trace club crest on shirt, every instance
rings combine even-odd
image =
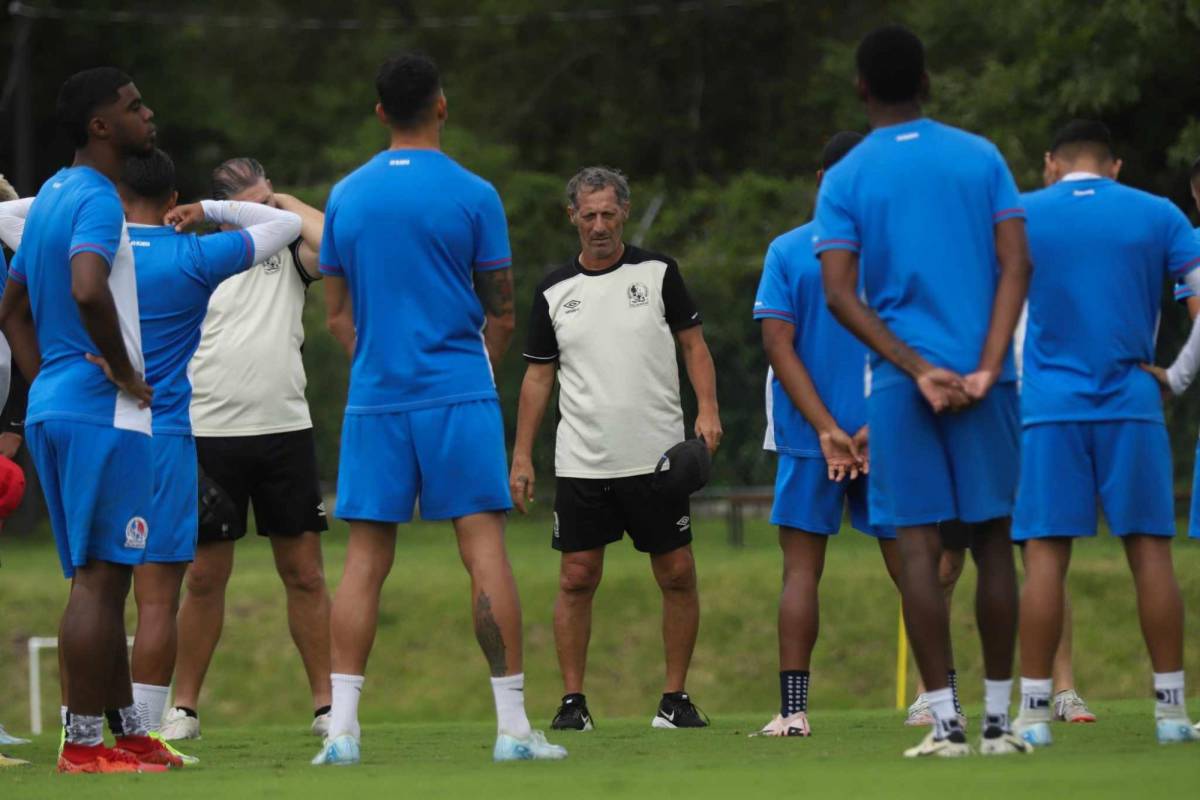
[[[278,254],[274,254],[262,262],[264,274],[273,274],[279,272],[282,266],[282,260]]]
[[[148,524],[145,519],[139,516],[135,516],[128,521],[125,531],[125,547],[133,549],[145,549],[148,532]]]
[[[643,283],[633,283],[627,288],[627,293],[631,307],[643,306],[648,304],[649,298],[648,288]]]

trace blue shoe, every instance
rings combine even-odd
[[[1162,744],[1181,743],[1195,741],[1200,741],[1200,731],[1193,727],[1190,721],[1186,718],[1170,718],[1168,719],[1158,719],[1156,723],[1156,730],[1158,742]]]
[[[1050,746],[1053,742],[1050,726],[1047,721],[1024,721],[1019,717],[1013,723],[1014,733],[1026,742],[1036,748]]]
[[[13,736],[6,731],[2,725],[0,725],[0,745],[18,745],[29,744],[30,740]]]
[[[361,757],[359,741],[353,735],[343,734],[335,738],[326,740],[321,750],[311,761],[312,765],[346,766],[360,763]]]
[[[534,760],[560,760],[567,757],[566,748],[548,743],[542,731],[531,731],[530,735],[524,738],[517,738],[507,734],[498,734],[493,753],[493,757],[495,762]]]

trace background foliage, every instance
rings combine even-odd
[[[32,24],[36,176],[39,183],[70,155],[53,130],[53,101],[59,82],[76,69],[107,62],[127,68],[158,115],[161,144],[177,159],[185,198],[205,194],[209,169],[226,157],[250,153],[265,163],[275,183],[321,206],[332,183],[384,145],[385,137],[372,115],[374,69],[387,53],[417,47],[438,59],[452,108],[445,149],[498,186],[509,214],[522,316],[535,283],[550,266],[572,256],[576,244],[562,212],[561,186],[579,166],[599,162],[621,166],[633,179],[636,222],[652,197],[662,196],[662,207],[644,244],[677,256],[706,316],[706,334],[717,362],[726,445],[716,467],[719,482],[769,483],[773,464],[761,454],[763,358],[749,310],[765,247],[773,237],[804,221],[811,210],[816,156],[826,138],[841,128],[865,130],[865,119],[852,89],[854,45],[863,33],[882,22],[905,21],[927,42],[933,89],[929,114],[993,138],[1002,149],[1023,189],[1038,187],[1044,146],[1057,126],[1074,116],[1100,117],[1112,127],[1125,163],[1125,182],[1172,198],[1191,211],[1185,168],[1200,151],[1200,81],[1196,80],[1195,44],[1200,30],[1199,0],[1015,0],[1006,3],[960,0],[645,3],[638,0],[507,0],[403,2],[288,0],[214,0],[160,5],[106,2],[79,3],[62,19],[50,3],[29,3],[43,18],[4,21],[0,57],[9,58],[20,25]],[[332,479],[347,366],[323,329],[319,288],[307,310],[309,393],[320,441],[323,474]],[[1189,474],[1199,412],[1187,399],[1168,409],[1180,477]],[[1185,332],[1184,314],[1166,301],[1159,357],[1175,351]],[[523,364],[513,353],[498,376],[510,425]],[[538,464],[548,473],[552,424],[543,429]],[[0,142],[0,171],[12,174],[12,138]],[[14,121],[11,103],[4,108],[6,132]],[[114,22],[113,11],[133,11],[129,18]]]

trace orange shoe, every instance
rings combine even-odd
[[[136,757],[125,751],[99,745],[89,746],[67,743],[63,748],[58,758],[57,769],[59,773],[124,773],[157,772],[165,771],[168,767],[149,764],[142,764]]]
[[[144,765],[156,765],[166,767],[182,768],[184,763],[181,757],[171,752],[162,741],[148,736],[124,736],[117,737],[114,749],[128,753]]]

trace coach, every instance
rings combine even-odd
[[[653,572],[662,591],[666,681],[654,728],[704,727],[707,723],[683,689],[700,621],[688,497],[663,495],[652,486],[653,473],[662,453],[685,437],[675,348],[678,340],[699,407],[695,431],[714,452],[721,439],[714,365],[701,331],[701,318],[686,289],[675,260],[623,243],[622,232],[630,211],[630,190],[625,177],[617,170],[589,166],[567,183],[568,216],[579,232],[580,255],[547,276],[535,290],[525,357],[529,363],[521,390],[510,484],[515,503],[523,512],[534,494],[533,443],[558,374],[560,386],[555,468],[557,482],[552,546],[562,553],[554,623],[556,645],[566,693],[552,728],[588,730],[593,726],[583,691],[593,598],[602,576],[605,546],[629,533],[636,549],[649,554]]]

